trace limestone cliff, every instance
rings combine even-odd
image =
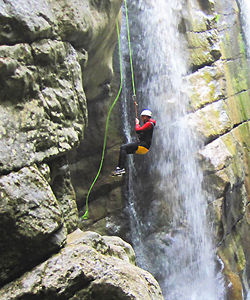
[[[88,121],[88,113],[87,102],[110,99],[111,90],[110,85],[113,74],[113,52],[117,40],[116,27],[122,0],[97,1],[93,0],[52,1],[42,0],[0,0],[0,167],[0,271],[1,299],[72,299],[99,299],[101,293],[105,299],[162,299],[160,288],[152,276],[133,266],[134,259],[131,247],[116,239],[105,238],[105,242],[100,236],[85,239],[78,236],[82,233],[76,232],[69,236],[78,226],[78,213],[75,193],[71,180],[70,170],[66,155],[81,143]],[[130,279],[131,273],[138,284],[130,290]]]
[[[246,55],[246,46],[240,16],[240,5],[235,1],[199,1],[191,0],[189,4],[188,20],[185,20],[187,35],[187,41],[190,48],[190,64],[194,72],[188,77],[193,88],[191,97],[189,121],[206,144],[200,153],[204,172],[204,186],[210,202],[210,218],[214,226],[214,239],[218,246],[218,253],[224,264],[224,270],[228,299],[242,299],[244,292],[248,289],[249,275],[249,233],[250,228],[249,217],[249,126],[250,112],[249,108],[250,92],[250,65]]]

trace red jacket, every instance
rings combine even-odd
[[[154,126],[156,125],[156,121],[154,119],[150,119],[146,122],[145,122],[143,126],[141,126],[138,124],[136,124],[135,128],[136,132],[138,135],[139,139],[142,143],[142,145],[148,149],[150,148],[153,134]]]

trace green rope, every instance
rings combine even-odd
[[[135,89],[134,74],[133,69],[132,54],[130,37],[129,22],[128,15],[127,2],[128,1],[124,0],[126,16],[127,29],[128,41],[130,57],[131,74],[132,78],[133,91],[133,95],[135,98],[136,94]]]
[[[99,176],[103,165],[104,158],[107,140],[108,127],[111,113],[116,103],[119,98],[122,88],[123,77],[122,74],[122,68],[121,49],[120,38],[119,25],[117,20],[117,31],[118,39],[119,51],[120,71],[120,87],[117,95],[114,101],[109,110],[106,123],[105,131],[105,135],[103,144],[103,148],[101,160],[98,172],[88,192],[86,200],[86,211],[84,215],[81,217],[84,219],[88,219],[89,215],[88,210],[88,204],[89,196],[93,187]]]

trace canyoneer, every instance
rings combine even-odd
[[[120,152],[118,164],[115,171],[113,173],[112,171],[112,176],[121,176],[126,173],[125,166],[126,158],[127,154],[146,154],[149,150],[151,144],[153,133],[154,128],[156,124],[156,120],[152,119],[152,114],[151,110],[147,109],[145,109],[140,114],[143,125],[141,126],[138,118],[135,119],[135,129],[137,136],[137,140],[133,142],[125,144],[123,144],[120,148]]]

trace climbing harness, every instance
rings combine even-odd
[[[138,146],[138,148],[136,152],[136,154],[140,154],[143,155],[145,154],[150,150],[142,146]]]
[[[118,41],[119,51],[120,71],[120,87],[117,95],[109,110],[106,123],[105,130],[105,134],[104,138],[102,155],[100,164],[99,169],[95,178],[88,192],[86,199],[86,209],[85,214],[81,217],[84,219],[88,219],[89,215],[88,208],[88,204],[89,196],[93,187],[99,176],[101,171],[104,159],[105,152],[107,140],[108,127],[111,113],[113,109],[113,108],[118,100],[121,93],[122,87],[123,78],[122,71],[121,49],[120,40],[119,24],[117,19],[117,29]]]
[[[99,176],[102,168],[104,159],[107,140],[108,127],[111,113],[113,109],[113,108],[118,100],[121,93],[123,80],[122,69],[121,45],[120,38],[120,33],[118,19],[117,21],[117,31],[118,41],[119,51],[120,73],[120,87],[117,95],[109,110],[106,123],[105,130],[105,134],[104,138],[102,155],[98,172],[92,184],[91,185],[86,198],[86,210],[83,216],[82,217],[83,219],[87,219],[89,218],[88,205],[89,196],[93,187]],[[135,90],[135,86],[133,69],[132,56],[130,37],[129,26],[128,19],[127,4],[126,0],[124,0],[125,6],[126,17],[127,27],[128,42],[129,46],[130,60],[131,71],[133,90],[133,94],[132,99],[134,100],[136,113],[136,117],[138,118],[137,109],[136,97]]]

